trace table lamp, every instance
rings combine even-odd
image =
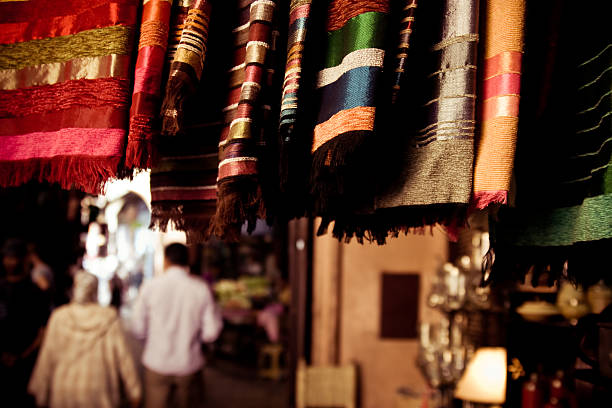
[[[477,404],[483,404],[489,406],[499,405],[505,402],[507,371],[507,360],[505,348],[499,347],[484,347],[478,349],[469,363],[455,390],[455,397],[465,401],[464,407],[473,407]]]

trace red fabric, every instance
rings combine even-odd
[[[220,165],[219,169],[218,178],[220,180],[228,177],[250,175],[257,174],[257,162],[248,160],[250,161],[240,161],[232,162]]]
[[[487,79],[502,72],[509,72],[520,73],[522,64],[522,53],[514,51],[506,51],[485,60],[484,68],[484,78]]]
[[[305,4],[305,5],[297,7],[290,15],[290,19],[289,24],[293,23],[296,20],[300,18],[304,18],[309,16],[310,6],[310,4]]]
[[[127,169],[146,169],[152,167],[152,140],[158,132],[156,123],[159,119],[162,74],[166,52],[171,9],[171,2],[157,0],[151,0],[143,6],[143,12],[141,21],[142,27],[139,43],[143,45],[139,50],[136,64],[135,83],[130,111],[129,130],[125,164]],[[146,25],[144,23],[154,23]],[[151,42],[151,38],[156,40]]]
[[[139,52],[139,57],[136,65],[134,85],[134,97],[139,93],[143,92],[153,95],[159,95],[160,91],[165,54],[165,50],[158,47],[152,47],[148,46],[143,48]]]
[[[471,205],[473,210],[474,208],[480,210],[487,208],[490,204],[507,204],[508,191],[479,191],[474,193]]]
[[[143,8],[142,22],[151,21],[157,21],[165,22],[168,26],[170,17],[171,9],[171,3],[167,1],[159,0],[150,0]]]
[[[103,78],[92,80],[73,80],[50,85],[4,91],[0,91],[0,117],[6,118],[42,114],[87,106],[91,108],[106,107],[113,107],[119,109],[125,109],[129,100],[129,80],[114,78]]]
[[[114,107],[90,108],[79,107],[51,113],[31,115],[17,118],[0,119],[0,144],[2,144],[5,136],[19,135],[36,132],[51,132],[71,127],[78,128],[97,128],[126,129],[127,119],[127,110],[118,110]]]
[[[32,158],[50,158],[56,156],[80,155],[106,157],[120,157],[123,153],[121,147],[126,133],[125,129],[111,129],[105,128],[101,129],[85,128],[63,128],[56,131],[46,132],[36,132],[11,136],[3,136],[0,140],[0,160],[13,161],[26,160]]]
[[[515,95],[519,95],[520,91],[520,85],[521,75],[517,73],[504,73],[506,74],[497,75],[484,81],[483,86],[483,96],[485,100],[494,96],[511,94]]]
[[[86,30],[118,25],[130,25],[136,20],[137,6],[134,1],[127,0],[111,2],[105,1],[66,1],[50,0],[44,1],[36,0],[34,1],[11,3],[3,7],[2,25],[0,23],[0,44],[5,44],[74,34]],[[32,14],[39,14],[33,18]],[[64,7],[74,5],[75,7]],[[38,6],[42,10],[37,10]]]
[[[116,175],[116,170],[121,159],[117,156],[109,157],[94,157],[82,155],[72,155],[70,156],[56,156],[52,158],[40,158],[17,161],[0,161],[0,187],[7,187],[20,185],[33,180],[57,183],[63,188],[75,188],[94,193],[101,191],[106,180]]]
[[[129,57],[102,55],[98,58],[83,60],[83,54],[77,53],[73,59],[57,64],[34,65],[21,68],[6,80],[11,89],[0,90],[0,187],[17,186],[32,180],[56,182],[65,188],[78,188],[90,193],[99,193],[107,180],[118,176],[119,166],[125,151],[130,93],[130,81],[128,77],[131,49],[127,46],[123,52]],[[26,2],[0,3],[0,44],[36,41],[49,38],[71,35],[88,30],[114,26],[133,26],[136,21],[139,0],[31,0]],[[49,42],[44,52],[53,53],[54,42]],[[131,38],[127,45],[135,43]]]

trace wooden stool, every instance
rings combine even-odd
[[[283,353],[283,347],[279,344],[264,344],[259,351],[259,377],[275,380],[280,380],[284,374],[284,371],[281,367],[281,357]]]

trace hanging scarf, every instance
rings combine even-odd
[[[64,188],[78,188],[91,193],[98,193],[108,178],[116,176],[124,153],[128,122],[130,57],[138,4],[131,0],[47,1],[33,0],[26,2],[4,2],[0,4],[0,187],[16,186],[32,180],[57,182]]]
[[[523,48],[525,0],[486,0],[484,39],[484,59],[482,79],[482,86],[480,90],[480,117],[481,123],[474,174],[474,192],[473,203],[476,208],[481,209],[493,203],[506,204],[513,166],[517,135],[520,92],[521,64]]]
[[[311,10],[312,0],[292,0],[290,4],[289,17],[289,26],[286,63],[282,94],[279,129],[281,149],[280,156],[280,176],[281,190],[286,191],[291,184],[296,184],[293,174],[304,168],[305,159],[299,160],[295,155],[296,143],[293,138],[300,139],[297,135],[298,113],[305,108],[298,104],[301,95],[300,88],[302,83],[303,57],[308,31]],[[300,147],[304,148],[304,142]]]
[[[382,74],[385,55],[385,36],[390,2],[381,0],[361,1],[337,0],[330,2],[327,17],[327,33],[325,59],[316,79],[316,86],[320,101],[313,137],[312,148],[311,192],[314,203],[314,214],[323,218],[318,234],[323,234],[332,220],[336,220],[334,234],[339,238],[352,236],[352,227],[339,219],[347,215],[372,210],[372,185],[367,174],[368,155],[375,154],[371,149],[374,140],[374,126],[377,112],[378,90],[382,83]]]
[[[255,0],[248,8],[249,21],[247,26],[237,27],[236,32],[243,32],[248,26],[248,41],[245,48],[244,62],[235,67],[236,78],[232,78],[234,84],[241,83],[240,91],[231,93],[232,99],[226,109],[228,116],[232,118],[228,130],[221,135],[220,148],[220,159],[217,183],[218,193],[217,210],[211,225],[210,232],[218,237],[231,240],[238,239],[243,223],[247,222],[249,232],[255,229],[256,218],[266,218],[265,207],[258,165],[258,150],[257,145],[261,140],[261,123],[256,122],[261,119],[261,93],[267,78],[265,67],[267,54],[272,45],[272,25],[276,3],[270,0]]]
[[[164,120],[181,117],[182,132],[178,135],[163,131],[157,138],[156,149],[156,161],[151,172],[152,214],[152,226],[164,231],[170,223],[177,229],[185,232],[189,243],[202,242],[216,206],[217,145],[214,137],[202,137],[202,131],[218,132],[219,125],[215,128],[222,106],[206,97],[207,93],[218,94],[224,91],[224,87],[216,85],[223,73],[218,64],[204,67],[204,58],[212,54],[213,60],[222,59],[214,47],[210,53],[202,39],[207,38],[210,27],[210,3],[202,1],[181,2],[173,9],[166,61],[168,77],[166,88],[174,87],[176,91],[192,96],[190,108],[181,104],[179,115],[165,115],[170,98],[177,98],[176,94],[170,96],[166,93],[161,113]],[[218,11],[220,19],[228,17],[221,7]],[[218,33],[225,37],[229,33]],[[196,34],[194,42],[193,35],[194,30]]]
[[[315,85],[317,80],[318,69],[322,64],[324,55],[321,51],[321,45],[327,41],[327,32],[320,27],[326,27],[327,13],[327,1],[292,0],[288,12],[289,17],[287,50],[284,81],[282,85],[282,100],[279,129],[279,174],[280,200],[282,204],[278,209],[280,218],[289,219],[308,215],[311,201],[309,197],[312,137],[313,129],[317,114],[319,101],[317,97]]]
[[[398,129],[396,125],[387,127],[387,133],[398,132],[401,136],[401,158],[388,151],[388,160],[399,160],[399,168],[390,167],[389,176],[393,181],[376,197],[376,209],[382,220],[381,227],[395,233],[417,227],[438,224],[454,229],[463,222],[464,213],[470,198],[472,186],[473,144],[475,123],[476,73],[476,56],[478,36],[478,0],[443,0],[419,4],[418,21],[412,37],[413,61],[408,68],[407,76],[410,80],[406,87],[410,86],[392,109],[397,121],[400,115],[406,115],[405,129]]]
[[[147,169],[151,167],[152,161],[152,140],[159,130],[159,107],[164,61],[168,39],[169,26],[172,4],[172,0],[143,0],[143,6],[140,36],[136,66],[134,87],[130,112],[130,127],[125,164],[128,169]]]
[[[195,4],[190,9],[183,25],[183,29],[179,43],[174,54],[161,113],[163,118],[162,127],[162,134],[172,136],[183,131],[183,106],[186,100],[195,93],[201,77],[205,58],[211,7],[210,2],[205,0],[195,0]]]
[[[536,277],[546,271],[552,281],[565,273],[574,280],[588,284],[610,276],[604,267],[606,252],[612,245],[612,77],[612,32],[607,21],[611,7],[604,2],[582,9],[565,0],[557,0],[552,4],[528,3],[526,31],[525,64],[520,128],[516,156],[516,208],[501,208],[497,218],[492,220],[492,242],[494,261],[491,280],[520,279],[530,268]]]
[[[360,154],[351,153],[352,158],[341,163],[350,178],[329,170],[336,158],[333,152],[315,158],[315,166],[324,169],[330,179],[342,181],[332,192],[314,196],[321,201],[314,212],[324,217],[319,233],[323,233],[330,222],[334,221],[333,233],[337,238],[348,240],[354,237],[359,241],[368,240],[383,244],[388,236],[397,236],[400,232],[421,231],[423,227],[442,224],[452,231],[463,223],[472,188],[473,141],[475,124],[476,71],[476,54],[478,35],[478,2],[474,0],[449,0],[423,3],[416,10],[416,2],[402,2],[400,13],[392,12],[391,19],[399,17],[400,39],[395,44],[396,51],[383,63],[394,67],[390,80],[383,78],[383,94],[386,102],[380,102],[375,125],[376,137],[364,138],[365,142],[355,142],[358,132],[347,133],[353,139],[346,143],[351,150],[357,144],[364,143]],[[356,125],[358,116],[352,115],[341,122],[352,126]],[[369,88],[361,84],[352,88],[353,92]],[[366,92],[369,98],[381,97],[372,92]],[[320,184],[321,176],[314,182]]]

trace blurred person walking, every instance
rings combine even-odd
[[[183,408],[190,407],[190,395],[198,385],[202,385],[202,369],[205,363],[201,348],[203,342],[213,342],[219,335],[223,326],[221,316],[209,287],[204,280],[189,274],[187,247],[181,244],[171,244],[165,248],[164,274],[144,283],[134,308],[133,321],[133,331],[136,337],[145,340],[142,362],[145,368],[145,408],[163,408],[171,406],[170,401],[174,399],[176,406]]]
[[[36,360],[36,354],[42,341],[45,326],[50,310],[48,299],[38,287],[30,280],[30,266],[27,260],[28,251],[25,242],[15,239],[10,239],[5,242],[1,252],[2,258],[1,268],[3,273],[0,282],[0,389],[1,406],[9,408],[14,407],[22,408],[34,406],[33,399],[27,394],[27,384]]]
[[[59,308],[52,313],[42,347],[31,378],[28,389],[35,397],[38,405],[53,408],[112,408],[119,407],[121,403],[121,390],[123,389],[133,407],[139,407],[142,394],[142,388],[132,355],[125,338],[117,312],[114,308],[101,306],[97,303],[98,281],[95,276],[86,272],[78,272],[74,278],[72,302]]]

